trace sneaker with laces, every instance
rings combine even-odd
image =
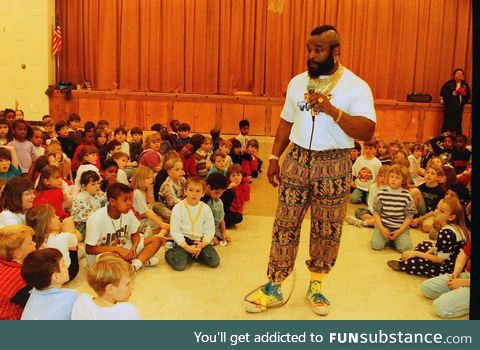
[[[146,267],[151,267],[155,266],[159,264],[159,260],[156,256],[152,257],[148,260],[143,263],[143,266]]]
[[[351,225],[353,225],[359,227],[363,227],[362,222],[363,221],[353,216],[347,216],[346,218],[346,222]]]
[[[326,316],[329,312],[330,307],[330,303],[326,297],[321,293],[321,282],[317,280],[310,281],[310,285],[306,295],[306,299],[311,309],[317,314],[322,316]]]
[[[251,301],[248,301],[246,307],[246,311],[252,313],[258,313],[266,310],[267,308],[277,306],[283,303],[283,298],[281,290],[281,285],[268,282],[252,297]]]

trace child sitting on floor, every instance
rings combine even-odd
[[[373,205],[374,210],[375,226],[370,244],[373,250],[379,250],[384,249],[387,244],[392,243],[398,252],[403,252],[412,248],[412,243],[409,231],[409,226],[416,211],[413,199],[406,187],[408,186],[409,172],[407,167],[399,165],[392,165],[388,172],[388,185],[379,191]]]
[[[26,256],[35,250],[35,244],[32,239],[34,233],[32,229],[25,225],[13,225],[0,229],[0,282],[0,320],[19,320],[29,297],[30,288],[21,276],[21,267]]]
[[[207,179],[206,194],[202,199],[211,209],[214,217],[215,225],[215,235],[212,241],[212,245],[220,244],[222,246],[226,246],[231,240],[230,236],[227,234],[224,216],[225,216],[223,204],[220,198],[227,188],[227,181],[224,175],[217,172],[209,175]]]
[[[210,243],[215,233],[215,228],[213,215],[210,209],[201,199],[205,192],[205,182],[203,178],[199,177],[189,177],[186,182],[185,189],[186,199],[176,204],[172,211],[171,224],[171,235],[175,242],[172,248],[167,250],[165,254],[165,258],[168,264],[174,269],[178,271],[183,271],[193,259],[209,267],[215,268],[219,265],[220,259],[214,248]]]
[[[69,281],[69,274],[61,252],[57,249],[53,248],[45,248],[31,253],[25,258],[21,270],[21,274],[23,278],[29,285],[34,287],[31,292],[29,299],[22,314],[21,320],[70,320],[73,306],[79,295],[77,291],[72,289],[62,288],[63,284]]]
[[[88,284],[96,293],[95,298],[88,294],[82,294],[78,298],[73,307],[72,314],[72,320],[139,320],[140,316],[138,310],[133,304],[127,303],[133,289],[133,277],[135,273],[135,269],[121,258],[113,256],[102,256],[94,266],[88,270],[87,277]]]

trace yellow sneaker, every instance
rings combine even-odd
[[[259,290],[255,293],[251,299],[247,301],[246,307],[246,311],[252,313],[257,313],[265,311],[267,308],[271,307],[278,306],[283,303],[283,298],[281,290],[281,285],[268,282]]]
[[[323,316],[328,315],[330,307],[330,303],[326,297],[321,293],[321,282],[317,280],[312,280],[306,295],[306,299],[311,309],[317,314]]]

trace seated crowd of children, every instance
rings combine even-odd
[[[110,131],[108,122],[102,120],[96,125],[89,121],[80,130],[80,117],[74,113],[65,121],[54,123],[48,115],[43,118],[42,128],[32,127],[23,118],[16,119],[12,110],[4,110],[0,119],[0,319],[140,319],[136,306],[127,303],[133,288],[132,276],[140,268],[158,265],[157,251],[165,245],[165,260],[174,270],[183,271],[194,261],[215,268],[221,263],[215,245],[226,246],[232,240],[227,230],[242,222],[245,204],[250,198],[250,184],[261,172],[262,161],[258,156],[259,142],[249,138],[249,121],[243,120],[239,122],[240,135],[228,140],[221,139],[219,130],[212,128],[211,137],[190,133],[190,125],[174,120],[170,123],[171,131],[157,123],[144,139],[142,129],[132,128],[127,142],[128,132],[123,126]],[[471,155],[465,136],[446,133],[425,143],[410,145],[408,152],[401,141],[372,141],[358,144],[351,150],[353,182],[350,202],[358,205],[353,216],[346,217],[347,223],[360,227],[372,227],[371,248],[378,251],[390,245],[401,254],[399,259],[385,262],[394,270],[428,278],[420,287],[426,297],[433,299],[436,313],[445,319],[468,314],[469,291]],[[88,268],[88,283],[96,293],[95,297],[61,287],[77,276],[80,268],[79,261],[84,254]],[[430,238],[413,247],[409,229],[418,228]]]
[[[390,245],[401,254],[398,260],[390,260],[386,262],[393,270],[423,277],[430,277],[421,284],[421,290],[426,297],[434,300],[433,304],[436,314],[443,318],[450,318],[464,315],[469,313],[470,272],[471,168],[471,151],[467,147],[467,137],[463,135],[453,135],[448,132],[429,140],[424,144],[413,144],[406,150],[402,142],[395,140],[391,142],[379,141],[371,141],[363,143],[363,148],[357,143],[351,152],[353,181],[350,202],[354,204],[367,204],[366,208],[362,206],[356,209],[353,216],[346,216],[347,223],[359,227],[373,227],[370,247],[375,250],[381,250]],[[428,236],[414,248],[410,235],[410,228],[417,228]]]
[[[160,262],[156,254],[164,244],[166,261],[174,270],[183,271],[193,260],[213,268],[219,266],[220,258],[213,246],[226,246],[232,240],[227,230],[242,222],[245,204],[250,198],[250,183],[261,171],[261,161],[258,157],[259,142],[248,137],[249,120],[240,121],[240,135],[228,140],[220,138],[220,130],[212,129],[210,138],[199,134],[190,135],[190,125],[174,120],[170,123],[171,131],[159,124],[154,124],[144,140],[142,129],[132,128],[127,142],[128,132],[123,126],[110,131],[108,121],[102,120],[96,125],[89,121],[80,129],[81,118],[74,113],[65,121],[54,122],[49,116],[44,116],[41,127],[32,127],[23,118],[15,119],[8,109],[0,113],[0,284],[0,319],[139,319],[138,309],[126,302],[131,294],[133,273],[143,267],[154,266]],[[62,288],[63,284],[75,278],[79,271],[79,260],[85,254],[88,270],[88,283],[97,295],[79,295],[76,291]]]

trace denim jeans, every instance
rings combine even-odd
[[[433,305],[435,313],[442,318],[452,318],[461,316],[469,313],[470,287],[463,287],[452,290],[448,287],[448,280],[451,275],[449,274],[445,274],[426,280],[421,284],[420,288],[425,297],[430,299],[434,299]],[[470,273],[464,271],[459,277],[460,278],[470,279]]]
[[[353,204],[360,204],[362,203],[367,204],[369,192],[356,188],[355,188],[351,194],[350,197],[350,202]]]
[[[407,228],[396,240],[393,241],[396,250],[401,253],[407,250],[411,250],[413,247],[409,231]],[[372,238],[370,242],[371,248],[375,250],[383,250],[390,241],[390,240],[385,238],[381,233],[379,228],[375,226]]]
[[[189,253],[181,247],[176,244],[174,244],[173,248],[166,251],[165,258],[167,262],[174,270],[181,271],[185,270],[188,265],[194,260],[209,267],[215,268],[219,265],[220,259],[214,247],[210,244],[203,248],[199,255],[195,258]]]

